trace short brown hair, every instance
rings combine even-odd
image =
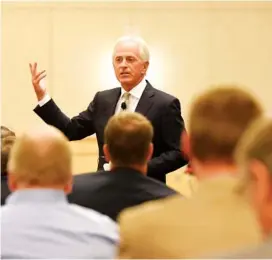
[[[7,175],[7,165],[9,158],[10,151],[15,140],[15,133],[8,128],[4,126],[1,126],[1,175]]]
[[[142,164],[146,163],[146,159],[148,152],[150,143],[152,142],[153,134],[153,128],[150,122],[142,115],[138,113],[122,112],[117,115],[111,117],[106,126],[104,134],[105,144],[107,144],[109,152],[111,156],[112,163],[119,166],[126,166],[136,164]]]
[[[221,85],[223,86],[217,86],[205,92],[201,95],[193,102],[189,118],[189,124],[191,148],[192,153],[194,157],[201,161],[218,160],[233,163],[234,161],[234,151],[239,140],[243,133],[251,122],[262,113],[262,109],[260,105],[250,93],[236,86]]]

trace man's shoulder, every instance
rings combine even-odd
[[[107,171],[99,171],[95,172],[83,173],[75,175],[74,176],[74,184],[77,186],[83,186],[90,185],[92,186],[97,184],[97,182],[100,182],[108,178],[109,176],[109,172]]]
[[[158,109],[159,109],[162,111],[168,111],[168,108],[172,108],[175,107],[175,109],[180,110],[180,105],[181,107],[180,101],[178,98],[170,94],[158,89],[151,87],[151,89],[149,90],[153,91],[154,94],[153,101],[156,105]]]
[[[142,176],[144,177],[144,181],[146,185],[146,186],[150,187],[150,192],[154,194],[156,196],[160,197],[164,197],[176,194],[178,193],[173,189],[165,184],[157,180],[147,176]]]
[[[173,95],[158,89],[154,88],[156,93],[156,95],[157,95],[164,98],[166,100],[172,101],[177,99],[178,98]]]
[[[83,229],[85,233],[89,232],[94,233],[98,233],[103,236],[106,236],[113,241],[118,241],[119,239],[119,228],[116,222],[114,221],[109,217],[103,214],[92,209],[83,207],[75,204],[69,204],[69,208],[70,212],[73,216],[76,221],[75,225],[78,224],[77,229],[77,230],[82,231]],[[72,222],[71,225],[73,224]]]
[[[211,255],[204,257],[207,259],[257,259],[271,259],[272,257],[272,240],[270,240],[257,245],[249,245],[246,247],[241,248],[243,249],[236,250],[234,251]]]
[[[89,172],[81,173],[74,175],[74,179],[78,180],[91,179],[96,179],[108,174],[108,171],[99,170],[101,171]]]
[[[107,216],[100,213],[96,211],[89,208],[87,208],[74,204],[69,204],[69,209],[80,218],[83,220],[87,220],[88,223],[92,224],[94,223],[100,225],[106,225],[111,226],[114,228],[116,227],[116,223]]]
[[[242,252],[235,254],[234,254],[229,258],[245,259],[260,258],[271,259],[272,257],[272,240],[270,240],[270,241],[262,243],[262,244],[254,248],[252,248],[245,250]]]
[[[0,219],[4,216],[6,216],[6,214],[9,215],[9,205],[5,204],[3,205],[1,205]]]
[[[133,169],[127,168],[124,168],[120,169],[116,169],[112,172],[109,171],[108,177],[109,175],[110,177],[111,183],[117,183],[121,185],[123,185],[129,189],[131,189],[130,188],[134,190],[136,189],[142,191],[144,190],[144,194],[146,194],[142,196],[147,196],[148,198],[152,197],[152,199],[156,199],[165,197],[176,194],[177,192],[168,186],[161,182],[155,179],[142,174],[141,172],[138,172]]]
[[[160,99],[165,101],[166,102],[171,102],[175,100],[178,100],[178,98],[171,94],[157,88],[156,88],[153,86],[148,82],[147,81],[147,85],[150,89],[150,90],[154,92],[156,97],[160,98]]]
[[[166,210],[165,208],[171,208],[176,202],[176,200],[179,200],[183,198],[179,195],[174,195],[158,200],[145,202],[145,203],[123,210],[119,216],[118,221],[123,227],[127,225],[130,225],[131,222],[135,222],[140,223],[143,225],[149,223],[156,223]]]
[[[97,96],[102,97],[112,95],[114,93],[121,91],[121,88],[119,87],[114,87],[116,88],[112,88],[100,91],[96,93]]]

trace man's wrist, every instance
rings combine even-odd
[[[41,100],[38,101],[38,105],[41,107],[46,104],[46,103],[50,101],[51,97],[46,93]]]

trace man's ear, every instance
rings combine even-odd
[[[147,70],[149,66],[149,61],[145,61],[144,64],[142,74],[146,74]]]
[[[181,137],[180,148],[184,157],[189,158],[190,158],[190,138],[187,132],[185,131],[187,130],[184,130],[181,135]]]
[[[11,172],[8,172],[8,182],[7,180],[8,184],[8,187],[11,192],[13,192],[17,190],[17,185],[18,187],[16,180]]]
[[[147,156],[147,161],[151,160],[153,154],[154,148],[153,143],[150,143],[149,146]]]
[[[109,145],[105,144],[103,146],[103,150],[105,157],[105,159],[108,163],[109,162],[111,161],[111,157],[109,151],[108,146]]]
[[[72,192],[73,186],[73,177],[71,173],[71,176],[69,180],[65,186],[64,188],[64,192],[67,194],[70,194]]]

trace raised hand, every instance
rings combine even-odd
[[[46,71],[44,70],[40,72],[37,72],[37,64],[36,62],[33,64],[30,63],[29,66],[32,77],[32,84],[34,88],[34,90],[36,94],[38,101],[42,100],[43,98],[46,94],[46,88],[42,86],[41,85],[41,80],[45,78],[46,76]]]

